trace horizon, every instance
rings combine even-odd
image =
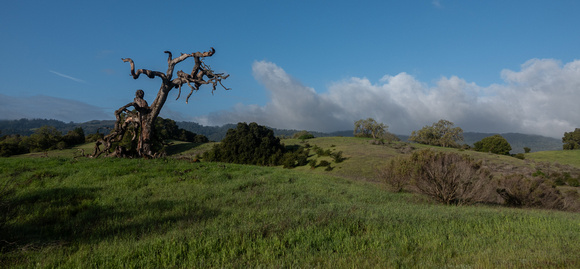
[[[580,53],[580,37],[573,32],[580,24],[576,18],[580,8],[580,1],[468,1],[428,0],[415,2],[401,1],[367,1],[363,3],[348,1],[318,2],[298,1],[288,2],[224,1],[217,5],[196,5],[184,0],[163,5],[150,1],[136,3],[114,1],[51,3],[38,1],[17,1],[5,3],[0,11],[0,24],[11,27],[0,27],[0,56],[3,60],[0,71],[0,118],[10,120],[25,118],[52,118],[65,122],[85,122],[91,120],[113,120],[115,110],[133,100],[135,90],[144,89],[147,102],[152,103],[161,82],[143,76],[135,81],[130,75],[130,67],[120,58],[132,58],[137,68],[164,71],[167,67],[165,49],[173,53],[205,51],[212,47],[216,49],[215,55],[204,60],[216,71],[231,74],[223,83],[232,91],[219,89],[212,94],[211,87],[203,87],[192,95],[189,105],[172,90],[160,116],[178,121],[190,121],[206,126],[220,126],[233,122],[253,122],[273,128],[327,132],[348,130],[356,120],[370,117],[389,126],[389,132],[400,134],[418,130],[441,119],[449,120],[466,132],[519,133],[558,138],[580,126]],[[193,65],[190,60],[176,66],[177,70],[187,71]]]
[[[466,130],[463,130],[463,133],[482,134],[488,135],[498,134],[502,135],[513,134],[519,134],[529,136],[537,136],[549,138],[554,139],[560,139],[563,137],[552,137],[529,133],[509,132],[504,132],[500,133],[494,132],[486,132],[484,131],[478,132]],[[7,121],[30,120],[34,120],[59,121],[65,124],[73,124],[78,125],[87,123],[95,121],[110,121],[114,122],[114,119],[96,120],[90,120],[82,122],[65,122],[60,120],[54,119],[47,119],[35,118],[31,119],[25,118],[19,119],[0,119],[0,121]],[[302,129],[298,129],[280,128],[263,125],[266,127],[272,129],[283,131],[298,131],[316,132],[325,134],[329,134],[345,132],[353,132],[355,128],[348,129],[338,130],[326,132],[322,132],[311,130]],[[224,127],[228,125],[236,125],[242,122],[232,123],[227,123],[220,125],[205,125],[192,121],[180,121],[174,120],[177,124],[180,122],[185,122],[198,124],[204,128],[220,128]],[[389,131],[391,133],[397,136],[410,136],[411,134],[394,133]],[[250,123],[249,121],[244,123]],[[454,127],[460,127],[459,125]],[[161,117],[167,119],[169,118]]]

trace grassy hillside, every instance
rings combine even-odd
[[[537,152],[526,154],[526,157],[532,160],[540,162],[544,162],[557,163],[562,164],[569,165],[580,168],[580,150],[561,150],[559,151],[547,151]]]
[[[478,206],[470,207],[454,207],[431,204],[412,194],[397,194],[386,191],[374,183],[352,180],[306,171],[214,163],[192,163],[186,160],[170,159],[146,160],[135,159],[39,158],[0,158],[0,184],[2,212],[7,221],[0,229],[0,263],[5,267],[128,268],[289,267],[419,267],[423,268],[458,267],[481,268],[514,267],[579,267],[580,215],[572,213]],[[365,140],[350,140],[339,146],[337,140],[331,140],[337,149],[357,153],[356,144]],[[356,171],[346,165],[355,158],[343,162],[343,171]]]

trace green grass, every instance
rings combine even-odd
[[[575,167],[580,168],[580,150],[561,150],[559,151],[544,151],[536,152],[525,154],[526,158],[536,161],[545,162],[552,162],[552,163],[556,162],[560,164],[575,166]]]
[[[216,163],[191,163],[186,160],[169,159],[143,160],[136,159],[36,158],[0,158],[0,189],[7,184],[12,191],[1,197],[9,221],[0,229],[1,267],[82,268],[193,268],[224,267],[230,268],[267,267],[369,267],[390,268],[399,267],[434,268],[451,267],[474,268],[501,268],[580,267],[580,215],[573,213],[480,206],[458,207],[431,204],[412,194],[396,194],[384,190],[378,184],[341,178],[316,172]],[[349,146],[336,144],[337,150],[347,151]]]

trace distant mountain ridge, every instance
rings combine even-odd
[[[36,129],[46,125],[55,127],[64,134],[78,127],[82,127],[86,135],[98,132],[107,134],[114,125],[114,120],[95,120],[82,123],[76,123],[72,122],[68,123],[56,120],[38,119],[21,119],[19,120],[0,120],[0,136],[16,134],[27,136],[31,135]],[[524,152],[524,147],[529,147],[532,152],[554,150],[562,150],[562,140],[538,135],[534,135],[515,133],[504,133],[499,134],[506,139],[510,144],[512,148],[511,154]],[[210,141],[221,141],[225,136],[228,129],[235,128],[237,124],[228,124],[221,126],[204,126],[194,122],[179,121],[175,123],[181,128],[198,134],[205,135]],[[464,140],[462,143],[472,146],[476,142],[486,137],[497,134],[497,133],[464,132]],[[344,130],[328,133],[309,131],[316,137],[339,136],[349,137],[354,135],[352,130]],[[274,132],[276,136],[283,136],[290,137],[295,133],[302,130],[295,130],[271,128]],[[408,139],[408,135],[397,135],[401,140],[405,141]]]
[[[511,154],[524,153],[524,147],[527,147],[531,149],[531,152],[543,151],[562,150],[563,146],[561,139],[552,138],[538,135],[534,135],[517,133],[500,133],[501,136],[505,138],[512,147]],[[479,141],[484,138],[494,135],[499,133],[484,133],[468,132],[464,132],[464,142],[462,143],[472,146],[475,142]]]

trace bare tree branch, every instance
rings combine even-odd
[[[146,69],[138,69],[135,73],[135,66],[133,60],[130,58],[122,58],[123,63],[124,62],[129,62],[131,66],[131,74],[134,79],[135,79],[139,78],[140,74],[144,74],[148,76],[150,78],[154,78],[156,75],[164,80],[166,80],[166,76],[164,73],[157,71],[153,71]]]
[[[198,91],[201,85],[208,84],[212,84],[212,95],[218,83],[225,89],[230,90],[222,84],[222,80],[230,76],[222,73],[216,73],[207,65],[203,62],[203,58],[213,56],[216,50],[212,47],[209,51],[186,54],[182,53],[179,57],[173,58],[171,51],[165,51],[168,55],[167,62],[168,68],[166,73],[144,69],[135,70],[135,64],[131,58],[122,58],[122,62],[129,62],[131,67],[131,75],[136,80],[142,73],[151,78],[158,77],[162,79],[162,84],[155,99],[149,107],[147,103],[143,98],[144,94],[143,90],[137,90],[134,102],[128,104],[115,111],[116,120],[115,127],[111,133],[96,143],[94,152],[92,156],[96,157],[105,152],[110,152],[111,148],[115,142],[121,141],[125,135],[129,125],[135,126],[132,141],[138,138],[137,151],[137,155],[141,157],[152,157],[159,156],[152,150],[152,138],[154,123],[167,98],[170,91],[175,88],[179,89],[177,100],[181,95],[181,88],[183,84],[187,84],[191,90],[186,99],[186,104],[193,91]],[[172,79],[175,66],[190,57],[194,58],[194,66],[190,74],[178,70],[176,79]],[[114,152],[108,155],[115,155],[119,156],[124,155],[127,151],[122,146],[117,146]],[[130,111],[126,108],[133,106],[136,111]],[[104,150],[99,149],[100,145],[104,145]],[[124,114],[127,118],[122,118]]]

